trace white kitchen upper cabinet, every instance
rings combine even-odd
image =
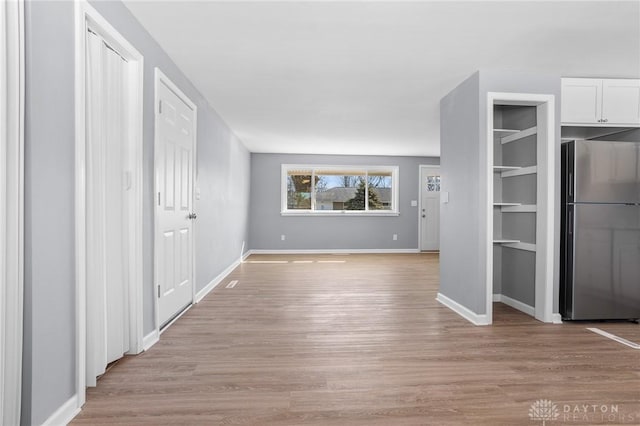
[[[640,126],[640,79],[602,79],[580,78],[562,78],[561,120],[563,125],[619,126]]]
[[[602,89],[602,118],[604,123],[627,124],[635,125],[640,124],[640,79],[604,79]]]
[[[561,119],[562,123],[573,123],[588,124],[599,123],[601,119],[602,97],[602,79],[572,78],[563,78],[561,90]]]

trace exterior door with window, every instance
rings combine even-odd
[[[420,206],[421,234],[420,249],[423,251],[438,251],[440,239],[440,179],[440,171],[439,167],[421,167],[420,171],[421,201]]]

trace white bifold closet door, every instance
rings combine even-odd
[[[107,364],[122,357],[129,349],[129,310],[127,273],[128,251],[125,234],[127,228],[126,193],[130,186],[128,180],[126,150],[127,111],[125,97],[127,86],[126,61],[98,35],[90,31],[87,35],[87,141],[86,145],[87,183],[87,386],[95,385],[96,377],[105,372]]]

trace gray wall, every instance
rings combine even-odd
[[[250,173],[250,154],[230,130],[217,116],[209,107],[205,115],[199,110],[198,121],[198,166],[197,186],[201,198],[195,202],[195,210],[198,216],[195,225],[196,249],[196,291],[200,290],[235,261],[240,259],[242,250],[248,250],[248,225]]]
[[[441,250],[440,259],[441,275],[440,292],[478,314],[486,314],[486,299],[485,284],[487,251],[486,247],[487,189],[484,183],[487,171],[486,132],[487,92],[503,92],[545,94],[555,95],[556,128],[556,151],[555,178],[557,183],[560,175],[560,75],[541,75],[512,71],[483,70],[472,75],[441,100],[441,158],[443,181],[442,191],[450,191],[450,203],[441,205]],[[555,250],[559,251],[559,190],[555,190],[556,208],[555,222],[556,230]],[[558,266],[557,261],[554,267],[554,311],[558,310]]]
[[[22,424],[39,424],[75,393],[75,315],[74,230],[74,27],[73,4],[68,2],[25,2],[26,39],[25,160],[25,277]]]
[[[442,178],[441,190],[449,193],[449,203],[441,204],[440,255],[440,285],[439,292],[477,313],[484,313],[485,292],[480,253],[485,251],[484,216],[480,214],[484,203],[479,193],[483,182],[479,164],[482,160],[480,140],[480,120],[479,73],[475,73],[457,87],[440,101],[441,174]]]
[[[75,393],[75,324],[74,166],[74,6],[72,2],[29,1],[25,4],[26,36],[25,216],[25,297],[22,424],[40,424]],[[201,199],[195,203],[198,216],[196,224],[196,288],[200,289],[239,257],[243,241],[247,241],[249,191],[250,155],[201,95],[130,13],[121,2],[92,2],[93,6],[145,57],[144,84],[144,218],[143,241],[144,334],[153,330],[153,194],[153,71],[157,66],[198,105],[198,185],[201,190]]]
[[[347,156],[273,154],[252,153],[251,158],[251,201],[250,224],[250,248],[266,250],[339,249],[418,249],[418,207],[410,207],[410,200],[419,200],[419,164],[429,165],[438,164],[438,158],[418,157]],[[312,216],[294,217],[281,215],[281,164],[366,165],[399,165],[399,216],[369,217],[362,216],[342,217],[330,216],[324,217]],[[398,241],[391,240],[393,233],[398,235]],[[286,241],[281,241],[281,234],[286,235]]]

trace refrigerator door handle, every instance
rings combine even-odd
[[[568,221],[567,230],[569,235],[572,235],[573,233],[573,212],[571,208],[568,212]]]
[[[569,197],[572,197],[573,181],[573,173],[571,172],[569,172],[568,177],[568,193]]]

